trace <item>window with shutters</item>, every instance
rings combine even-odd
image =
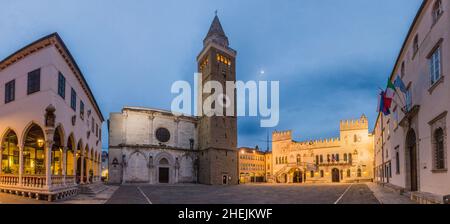
[[[40,91],[40,72],[41,72],[40,68],[29,73],[28,74],[27,92],[28,95],[35,93],[39,91]]]

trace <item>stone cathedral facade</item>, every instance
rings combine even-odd
[[[195,183],[217,185],[238,183],[237,122],[237,117],[175,116],[169,111],[156,109],[133,107],[126,107],[119,113],[112,113],[108,122],[109,134],[109,183],[137,183],[160,184]],[[230,48],[228,39],[223,30],[217,15],[213,21],[206,37],[203,42],[204,46],[197,58],[199,73],[202,73],[201,83],[209,81],[217,81],[225,85],[226,81],[236,81],[235,64],[236,51]],[[200,106],[210,94],[201,94],[200,90],[197,98]]]

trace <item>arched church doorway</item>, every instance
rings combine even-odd
[[[169,161],[165,158],[162,158],[159,162],[158,175],[159,179],[159,183],[169,183],[169,172],[170,170],[168,166],[169,165]]]
[[[336,168],[335,167],[332,171],[332,182],[335,183],[339,183],[340,181],[340,173],[338,169]]]
[[[418,189],[418,183],[417,162],[417,149],[416,136],[415,131],[411,129],[408,133],[406,139],[406,158],[408,164],[410,164],[406,166],[407,170],[407,178],[410,180],[406,182],[409,183],[410,190],[413,191],[417,191]]]

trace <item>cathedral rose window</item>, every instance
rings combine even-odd
[[[158,141],[163,142],[164,142],[164,143],[169,141],[170,139],[170,133],[168,129],[164,128],[158,128],[156,131],[156,137]]]

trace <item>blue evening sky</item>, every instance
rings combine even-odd
[[[109,112],[119,112],[123,106],[142,106],[155,108],[170,109],[170,104],[175,95],[170,94],[171,84],[177,80],[186,80],[192,83],[193,74],[196,70],[196,56],[202,48],[202,41],[207,32],[216,10],[232,47],[238,51],[237,66],[237,76],[239,80],[280,80],[280,123],[276,128],[264,129],[259,127],[259,118],[239,118],[239,146],[258,146],[265,148],[266,134],[276,130],[293,129],[295,140],[306,140],[339,136],[339,120],[358,118],[364,113],[369,117],[371,130],[375,120],[378,86],[384,87],[406,34],[422,0],[286,0],[282,1],[250,0],[225,0],[221,1],[201,0],[182,1],[176,0],[147,1],[91,0],[65,1],[57,0],[2,0],[0,11],[0,60],[24,46],[52,32],[59,32],[85,75],[105,117],[109,117]],[[103,131],[103,147],[107,148],[107,132]],[[264,75],[259,74],[261,70],[265,71]],[[105,122],[103,130],[107,130]]]

